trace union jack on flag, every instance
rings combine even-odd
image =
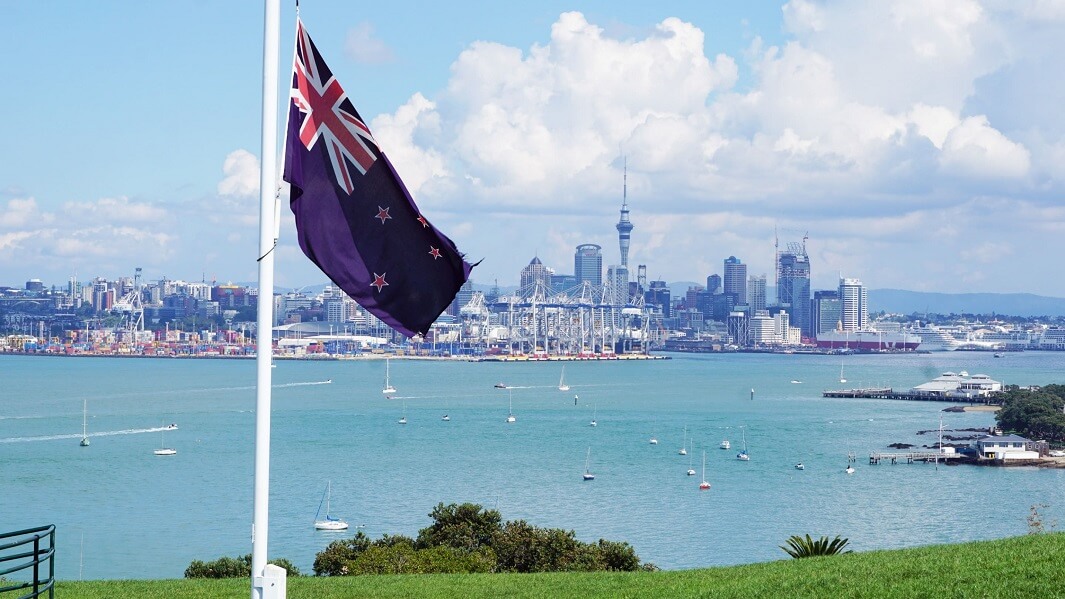
[[[299,138],[309,151],[320,139],[326,145],[333,172],[338,184],[350,195],[354,189],[353,177],[349,165],[364,175],[376,160],[379,154],[379,149],[369,130],[311,41],[301,21],[297,21],[297,38],[291,94],[292,102],[305,116],[299,131]]]

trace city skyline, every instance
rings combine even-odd
[[[1025,292],[1065,298],[1065,283],[1055,276],[1054,256],[1065,250],[1065,211],[1059,199],[1065,186],[1065,118],[1055,106],[1062,83],[1050,73],[1065,36],[1065,9],[1043,2],[846,3],[804,1],[741,7],[712,2],[659,8],[640,3],[550,2],[504,8],[472,1],[445,8],[406,2],[350,10],[344,3],[323,0],[304,7],[302,17],[332,65],[421,207],[479,266],[471,276],[479,283],[513,285],[531,255],[565,273],[579,244],[599,244],[604,268],[619,264],[617,212],[626,202],[632,226],[629,275],[645,264],[649,280],[702,281],[735,255],[753,276],[775,273],[774,238],[787,243],[809,235],[810,289],[834,289],[842,272],[874,287],[943,292]],[[60,284],[71,276],[119,278],[142,266],[144,279],[255,281],[262,12],[258,4],[211,6],[189,1],[162,5],[13,4],[0,29],[26,55],[3,72],[15,94],[5,95],[7,144],[0,151],[0,278],[13,286],[33,277]],[[327,281],[298,250],[290,211],[283,205],[276,274],[279,287],[297,288]],[[282,18],[281,73],[290,67],[294,13],[285,5]]]

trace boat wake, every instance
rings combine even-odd
[[[60,435],[51,435],[28,437],[0,438],[0,443],[12,443],[74,439],[80,439],[84,436],[81,434],[64,434]],[[168,430],[174,430],[167,426],[139,429],[129,429],[114,431],[93,432],[87,437],[98,437],[162,432]]]
[[[274,388],[283,388],[305,386],[321,385],[330,384],[333,382],[331,378],[323,381],[300,382],[292,383],[288,383],[273,385]],[[255,388],[254,386],[249,388]]]

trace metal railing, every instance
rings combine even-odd
[[[33,589],[29,593],[20,595],[18,599],[36,598],[42,596],[46,591],[49,598],[54,597],[54,586],[55,524],[34,528],[5,533],[0,533],[0,543],[6,539],[15,539],[0,545],[0,594],[25,589]],[[20,582],[5,579],[7,574],[24,572],[32,571],[32,581]],[[47,576],[41,579],[42,566],[47,561]],[[15,566],[5,567],[7,562],[16,562]],[[6,554],[14,549],[16,553]]]

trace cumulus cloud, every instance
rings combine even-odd
[[[224,178],[217,184],[217,192],[223,197],[248,198],[258,197],[259,192],[260,165],[258,157],[244,149],[238,149],[226,156],[222,167]]]
[[[422,202],[454,212],[452,219],[470,233],[473,255],[493,255],[492,247],[528,243],[530,256],[514,256],[496,275],[513,276],[537,248],[557,266],[570,262],[575,239],[601,243],[608,252],[616,243],[610,218],[616,219],[624,155],[628,158],[630,204],[635,224],[632,257],[676,255],[663,278],[683,276],[685,257],[702,255],[709,234],[726,255],[749,252],[753,272],[772,271],[771,254],[763,246],[780,220],[812,231],[810,248],[823,244],[822,271],[867,271],[900,287],[906,274],[889,266],[912,252],[900,240],[922,245],[921,231],[938,230],[948,240],[961,230],[955,209],[966,205],[975,189],[1021,192],[1041,180],[1061,184],[1062,138],[1035,139],[1015,129],[1007,134],[974,98],[987,97],[978,83],[1002,71],[1011,59],[999,8],[968,0],[869,2],[793,0],[782,7],[787,39],[775,46],[756,39],[740,61],[729,55],[707,56],[703,31],[686,21],[671,17],[633,38],[616,38],[578,12],[563,13],[551,27],[549,42],[524,49],[486,41],[471,43],[453,62],[447,87],[436,94],[417,94],[393,113],[374,119],[374,131]],[[527,230],[509,227],[498,220],[521,214]],[[713,225],[723,219],[745,228],[742,234]],[[699,268],[719,269],[720,257],[700,259]],[[956,260],[972,257],[960,245],[951,249]],[[748,84],[736,90],[741,69],[749,73]],[[1022,201],[1036,207],[1041,200],[1034,197]]]
[[[38,226],[53,220],[53,215],[48,213],[41,213],[34,198],[15,198],[8,201],[6,207],[0,209],[0,228],[14,229],[31,225]]]

